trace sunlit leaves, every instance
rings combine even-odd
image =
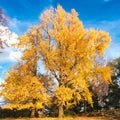
[[[59,107],[59,105],[65,105],[65,102],[67,102],[71,100],[72,98],[73,90],[71,90],[71,89],[67,87],[62,86],[58,88],[55,93],[56,100],[55,101]],[[68,95],[68,93],[69,93],[69,94]]]
[[[57,91],[56,92],[55,97],[56,95],[56,100],[58,100],[58,104],[64,104],[69,101],[73,99],[73,95],[77,96],[78,100],[76,99],[78,101],[85,99],[86,100],[91,104],[92,104],[92,95],[89,89],[90,85],[91,85],[90,81],[95,81],[92,83],[96,83],[98,81],[95,79],[99,79],[108,83],[111,79],[110,77],[111,75],[111,71],[109,67],[97,66],[96,65],[96,57],[100,58],[99,57],[104,55],[104,53],[105,49],[109,46],[110,40],[109,34],[105,32],[92,29],[88,30],[83,28],[82,22],[79,20],[77,12],[73,9],[70,13],[66,13],[64,9],[60,6],[59,5],[55,11],[52,7],[51,9],[46,11],[42,14],[40,18],[42,22],[41,23],[39,29],[40,32],[41,30],[41,34],[37,34],[41,35],[39,51],[44,64],[46,69],[58,82],[59,86]],[[65,94],[65,95],[66,96],[62,97],[61,96]],[[69,90],[69,93],[65,91]],[[68,100],[68,94],[70,98]],[[100,77],[95,77],[98,76]]]
[[[59,106],[70,106],[79,102],[83,100],[88,101],[92,106],[92,94],[90,89],[91,85],[99,81],[102,81],[108,84],[111,80],[111,69],[103,65],[96,64],[102,55],[104,57],[104,52],[107,48],[109,46],[110,40],[109,34],[103,31],[99,31],[92,29],[89,30],[84,28],[81,22],[78,17],[78,13],[73,9],[69,14],[60,6],[58,6],[57,9],[51,8],[42,13],[40,17],[40,25],[32,27],[26,34],[19,38],[19,44],[17,44],[17,47],[23,50],[23,55],[22,59],[24,64],[17,74],[15,74],[15,78],[13,76],[13,73],[10,72],[10,78],[12,77],[15,79],[11,79],[12,81],[15,80],[15,83],[19,83],[18,88],[23,85],[24,92],[28,99],[28,101],[32,99],[36,101],[34,105],[43,107],[42,106],[45,102],[42,98],[46,98],[45,90],[38,77],[37,76],[37,69],[38,61],[41,60],[43,64],[48,75],[53,78],[56,82],[57,87],[53,89],[55,90],[53,99],[55,98],[54,102]],[[22,89],[20,94],[17,95],[22,95]],[[24,101],[24,97],[20,99]],[[15,95],[14,99],[17,97]],[[12,86],[10,83],[10,87]],[[27,102],[30,103],[32,102]]]
[[[3,86],[3,88],[1,92],[1,93],[4,97],[6,101],[7,99],[8,105],[7,105],[3,107],[12,108],[10,109],[15,108],[19,109],[28,108],[43,108],[44,106],[44,105],[48,104],[49,96],[48,94],[47,96],[46,90],[41,82],[41,78],[36,77],[38,76],[34,76],[34,74],[27,69],[24,69],[28,67],[26,67],[23,65],[18,65],[14,67],[13,67],[8,74],[5,80],[5,83],[1,86]]]

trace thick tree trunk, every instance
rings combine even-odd
[[[35,117],[35,113],[36,111],[34,107],[31,111],[31,113],[30,117],[33,118]]]
[[[64,114],[63,105],[59,105],[58,109],[59,111],[58,117],[60,118],[64,117]]]

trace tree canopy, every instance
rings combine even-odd
[[[38,97],[42,95],[39,90],[43,88],[37,77],[37,73],[38,61],[41,60],[43,64],[48,75],[52,77],[56,82],[56,87],[53,89],[55,90],[54,97],[54,102],[58,107],[59,113],[59,117],[62,117],[64,113],[64,108],[68,108],[73,105],[78,103],[83,100],[88,101],[89,104],[93,105],[92,96],[92,92],[90,89],[91,85],[95,84],[99,84],[99,81],[104,81],[107,85],[111,80],[111,70],[109,66],[104,65],[96,64],[99,60],[104,54],[105,50],[107,49],[109,45],[111,40],[109,34],[103,31],[99,31],[92,29],[84,29],[82,22],[78,19],[78,14],[73,8],[69,14],[60,6],[58,6],[57,9],[51,8],[42,13],[40,17],[40,24],[36,26],[31,27],[28,32],[19,38],[19,42],[16,47],[23,49],[23,54],[22,59],[24,62],[24,67],[21,71],[21,64],[19,70],[18,68],[16,74],[16,68],[14,68],[14,72],[10,71],[8,79],[6,83],[3,88],[3,96],[10,99],[10,101],[14,104],[16,99],[23,100],[25,101],[32,97],[32,101],[34,96]],[[5,96],[6,92],[5,90],[10,91],[13,89],[16,91],[11,95],[16,97],[13,99],[8,94]],[[22,84],[25,91],[22,96],[22,91],[17,93],[17,91],[21,90]],[[35,95],[32,88],[36,91]],[[18,85],[20,78],[21,83]],[[28,70],[32,74],[29,75]],[[12,81],[12,82],[9,85],[9,81]],[[13,80],[15,80],[12,86]],[[33,88],[33,82],[35,87]],[[34,93],[32,94],[28,90]],[[24,74],[24,72],[28,74]],[[27,69],[26,67],[27,64]]]

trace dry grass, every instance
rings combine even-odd
[[[4,119],[0,119],[1,120],[117,120],[115,119],[111,119],[113,118],[109,119],[104,117],[76,117],[74,118],[68,117],[64,118],[20,118],[14,119],[10,118]]]
[[[110,110],[102,112],[98,112],[88,113],[90,114],[88,115],[92,117],[86,117],[88,116],[86,114],[81,116],[82,117],[76,117],[78,116],[74,117],[67,117],[59,119],[60,118],[49,118],[51,117],[45,118],[15,118],[17,119],[13,118],[9,118],[3,119],[1,118],[0,120],[120,120],[120,110]]]

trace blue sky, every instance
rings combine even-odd
[[[112,42],[110,47],[107,51],[106,54],[108,58],[112,58],[112,59],[120,56],[120,32],[119,34],[120,28],[120,0],[0,0],[0,8],[2,8],[7,14],[10,18],[10,23],[9,27],[11,31],[16,33],[17,35],[21,35],[25,32],[26,32],[29,26],[34,25],[39,23],[39,15],[45,10],[51,6],[55,7],[59,4],[63,6],[64,9],[68,12],[72,9],[74,8],[79,14],[80,21],[81,19],[83,23],[85,28],[94,28],[100,30],[104,30],[110,33],[111,39],[112,37]],[[6,60],[8,61],[0,61],[0,78],[2,78],[4,71],[7,71],[8,67],[15,63],[12,61]],[[5,58],[4,57],[4,56],[0,56],[1,57]]]

